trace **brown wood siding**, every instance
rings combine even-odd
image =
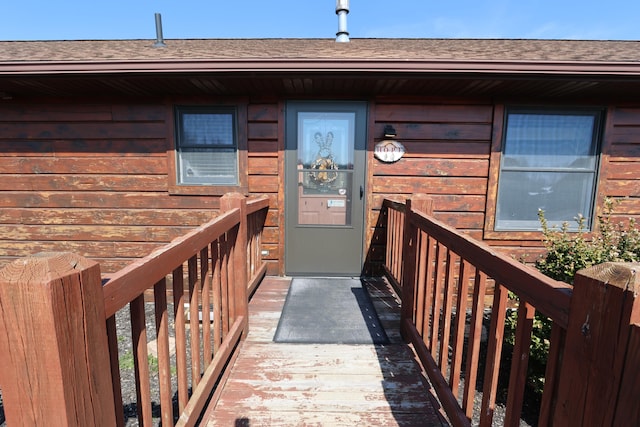
[[[220,196],[211,194],[168,194],[171,169],[167,153],[173,150],[171,102],[128,103],[124,101],[67,104],[56,101],[32,103],[7,103],[0,105],[0,267],[10,260],[37,252],[68,250],[102,262],[104,272],[114,271],[217,214]],[[502,114],[501,105],[490,102],[434,99],[385,99],[371,101],[368,143],[368,185],[366,225],[367,260],[375,264],[379,261],[381,240],[375,231],[384,196],[404,197],[414,193],[427,193],[434,199],[435,213],[438,218],[480,239],[487,236],[487,208],[494,204],[495,189],[490,187],[490,173],[497,158],[491,151],[499,148],[495,116]],[[269,274],[282,273],[283,199],[284,99],[261,99],[247,104],[246,130],[248,194],[267,194],[270,201],[262,248],[268,252]],[[640,152],[640,105],[607,107],[598,192],[600,208],[604,196],[617,198],[616,219],[627,221],[630,215],[640,220],[640,175],[637,171]],[[492,236],[487,242],[498,249],[507,251],[518,259],[533,260],[541,253],[540,233],[522,233],[517,238],[513,236]],[[386,124],[394,126],[407,151],[406,157],[395,163],[383,163],[373,158],[373,146],[380,141]]]
[[[449,104],[438,101],[410,104],[386,101],[375,104],[370,147],[369,175],[370,190],[367,240],[373,237],[383,198],[387,196],[406,197],[415,193],[425,193],[433,197],[436,216],[451,225],[464,230],[481,239],[484,220],[492,131],[493,105],[474,102]],[[392,125],[397,132],[397,139],[405,146],[406,155],[396,163],[383,163],[372,157],[373,146],[382,139],[383,130],[386,124]],[[373,245],[369,249],[368,259],[373,262],[373,272],[381,251]]]
[[[167,153],[171,143],[166,138],[166,107],[161,104],[124,104],[102,103],[80,104],[42,103],[38,105],[3,105],[0,109],[0,151],[0,262],[44,251],[70,251],[100,261],[104,272],[114,271],[207,220],[217,213],[218,203],[216,199],[202,196],[167,196]]]
[[[614,199],[618,202],[614,207],[614,221],[628,222],[628,218],[635,218],[636,222],[640,222],[640,106],[611,106],[607,118],[606,130],[603,140],[600,180],[598,191],[600,198],[609,197]]]
[[[165,104],[115,104],[111,103],[67,104],[42,102],[38,105],[3,105],[0,111],[0,266],[12,259],[39,252],[67,250],[100,261],[104,272],[113,272],[125,266],[134,258],[142,256],[216,215],[219,207],[219,196],[168,194],[169,170],[166,153],[174,148],[171,139],[172,115]],[[264,248],[269,251],[269,273],[278,273],[279,224],[277,206],[279,182],[278,157],[278,102],[249,104],[247,121],[248,173],[249,193],[268,194],[272,200],[273,211],[269,212],[264,238]]]
[[[248,108],[248,175],[249,193],[267,194],[270,198],[270,210],[267,216],[263,238],[262,250],[269,253],[264,256],[268,263],[268,274],[279,275],[279,248],[280,244],[279,221],[280,214],[277,202],[281,177],[283,180],[283,174],[279,173],[278,141],[279,131],[279,109],[278,102],[272,103],[260,103],[250,104]]]

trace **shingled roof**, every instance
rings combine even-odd
[[[557,72],[575,69],[584,72],[603,73],[640,74],[640,41],[606,41],[491,39],[353,39],[348,43],[337,43],[332,39],[169,39],[163,48],[153,47],[154,40],[23,41],[0,41],[0,74],[9,74],[51,70],[61,72],[114,70],[129,71],[184,71],[257,69],[298,70],[331,69],[423,71],[433,68],[437,71],[474,70],[501,71],[536,71]]]
[[[18,99],[30,96],[85,96],[122,94],[130,96],[219,95],[344,96],[426,95],[433,96],[494,96],[567,97],[593,99],[601,97],[636,100],[640,94],[640,41],[527,40],[523,39],[353,39],[348,43],[338,43],[333,39],[166,39],[166,47],[154,47],[155,40],[13,41],[0,41],[0,95],[2,99]]]

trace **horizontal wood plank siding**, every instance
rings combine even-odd
[[[104,102],[68,104],[57,102],[0,106],[0,263],[39,252],[52,251],[69,251],[100,261],[103,272],[111,272],[121,268],[136,258],[143,256],[216,215],[219,205],[217,199],[204,196],[169,196],[167,152],[173,145],[167,137],[171,116],[162,102],[141,104]]]
[[[250,104],[248,108],[248,174],[249,192],[268,195],[273,200],[277,200],[281,185],[280,181],[284,176],[279,170],[278,148],[279,144],[279,127],[285,125],[279,123],[279,106],[277,102],[269,103],[260,103]],[[262,250],[267,252],[263,256],[267,263],[267,274],[277,275],[279,271],[279,248],[280,244],[278,227],[280,223],[278,219],[279,214],[277,203],[270,202],[271,208],[267,217],[262,239]]]
[[[395,163],[384,163],[375,159],[370,160],[370,181],[369,218],[368,241],[374,236],[382,201],[385,196],[406,197],[415,193],[425,193],[433,196],[436,216],[451,225],[482,237],[486,200],[493,117],[493,105],[474,102],[450,104],[426,101],[414,104],[387,102],[376,104],[371,145],[380,142],[385,125],[392,125],[397,133],[397,138],[405,147],[406,153],[402,159]],[[372,244],[369,255],[373,271],[377,271],[380,253]]]
[[[640,168],[639,164],[640,150],[640,106],[626,106],[624,107],[611,107],[607,118],[611,121],[607,125],[608,134],[604,134],[603,151],[601,169],[601,180],[599,188],[599,195],[616,199],[618,203],[614,207],[614,222],[628,222],[630,216],[640,222]]]
[[[137,103],[126,100],[62,101],[52,100],[0,104],[0,266],[13,259],[42,251],[72,250],[80,255],[103,261],[107,273],[217,215],[219,208],[219,195],[168,194],[169,175],[174,172],[167,155],[173,148],[172,100],[147,100]],[[433,198],[436,217],[478,239],[485,237],[486,209],[494,202],[489,182],[491,152],[495,135],[494,116],[502,110],[490,100],[415,98],[379,98],[370,101],[368,148],[366,235],[367,261],[379,266],[381,236],[376,230],[383,198],[388,197],[405,197],[415,193],[427,193]],[[268,275],[282,272],[283,205],[283,141],[285,125],[281,109],[286,99],[258,97],[254,102],[226,97],[222,102],[228,105],[237,102],[247,106],[246,134],[248,195],[268,195],[270,202],[262,244],[268,264]],[[605,196],[617,199],[614,219],[628,223],[629,215],[640,219],[640,175],[637,171],[640,152],[640,105],[609,105],[607,110],[598,188],[598,213]],[[542,253],[539,233],[523,233],[518,239],[492,236],[488,243],[522,260],[533,261]],[[373,158],[373,146],[380,141],[386,124],[395,126],[398,140],[406,147],[406,155],[397,163],[383,163]],[[215,104],[220,100],[198,98],[197,102]],[[189,100],[179,99],[179,104],[188,106]]]
[[[71,190],[58,192],[42,191],[33,188],[31,191],[11,191],[3,192],[4,197],[0,199],[0,208],[21,206],[45,208],[91,208],[154,209],[219,209],[219,199],[207,196],[176,196],[166,197],[167,193],[162,193],[160,198],[157,193],[147,192],[110,192],[78,191]]]

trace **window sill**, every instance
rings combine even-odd
[[[526,240],[530,240],[541,241],[543,237],[543,233],[540,231],[517,231],[513,230],[505,231],[489,231],[485,230],[483,238],[486,240],[502,240],[506,241],[519,240],[523,241]]]
[[[240,185],[234,186],[199,185],[186,185],[169,185],[168,191],[170,195],[194,195],[217,196],[221,196],[227,193],[235,192],[236,193],[240,193],[244,195],[248,195],[248,187]]]

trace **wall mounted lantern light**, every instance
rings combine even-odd
[[[397,134],[395,128],[391,125],[387,124],[384,128],[383,133],[383,139],[374,146],[374,156],[379,160],[385,163],[392,163],[401,159],[405,153],[405,147],[400,142],[396,140]]]
[[[387,124],[384,128],[383,135],[384,133],[384,139],[395,139],[397,135],[397,133],[395,129],[392,125]]]

